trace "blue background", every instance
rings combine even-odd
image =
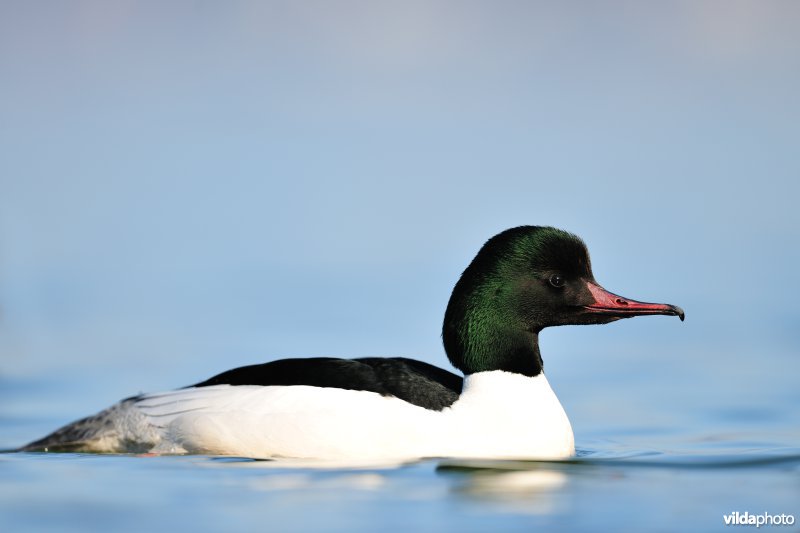
[[[680,304],[688,320],[640,319],[612,326],[544,332],[543,351],[549,372],[567,387],[569,374],[610,352],[626,356],[595,377],[600,382],[628,367],[645,368],[654,378],[678,370],[693,394],[709,379],[733,396],[770,393],[769,381],[800,372],[797,179],[800,174],[800,41],[795,36],[796,5],[770,2],[688,2],[671,5],[402,2],[152,3],[133,2],[7,3],[0,18],[0,140],[3,150],[0,172],[0,374],[6,378],[64,378],[86,408],[97,404],[83,392],[116,396],[183,385],[236,365],[289,356],[407,355],[446,366],[439,336],[441,317],[454,281],[484,241],[504,228],[524,224],[556,225],[581,235],[590,246],[596,278],[609,289],[629,297]]]
[[[800,175],[800,4],[788,2],[307,2],[5,2],[0,5],[0,413],[0,447],[14,447],[130,394],[184,386],[232,367],[292,356],[411,356],[449,368],[440,341],[441,319],[453,284],[484,241],[505,228],[525,224],[553,225],[575,232],[588,243],[597,280],[610,290],[632,298],[678,304],[687,311],[686,323],[667,317],[634,319],[603,327],[546,329],[541,344],[548,376],[572,420],[579,449],[608,438],[634,448],[677,449],[724,441],[736,447],[796,445],[800,426],[800,310],[798,179]]]

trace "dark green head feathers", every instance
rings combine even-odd
[[[504,370],[532,376],[542,372],[542,362],[538,345],[538,334],[544,327],[569,324],[600,324],[639,314],[683,314],[679,308],[662,304],[645,304],[617,296],[602,289],[594,280],[587,248],[581,239],[571,233],[551,227],[521,226],[504,231],[488,240],[461,276],[452,293],[445,315],[442,334],[445,349],[452,364],[466,374],[494,370]]]

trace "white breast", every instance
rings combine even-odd
[[[532,378],[494,370],[467,376],[461,396],[452,406],[441,411],[431,411],[394,398],[370,392],[306,386],[235,386],[223,385],[186,389],[148,396],[137,404],[137,408],[162,437],[153,451],[202,453],[256,457],[289,457],[331,459],[403,459],[429,457],[533,458],[562,458],[574,454],[572,429],[564,412],[543,374]]]
[[[449,440],[450,450],[448,456],[456,457],[529,458],[552,459],[569,457],[574,454],[574,440],[571,425],[566,414],[543,373],[533,377],[501,371],[480,372],[466,377],[463,391],[458,401],[451,407],[449,416],[455,419],[451,424],[459,431],[460,438]]]

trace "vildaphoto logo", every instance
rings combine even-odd
[[[741,513],[736,511],[727,515],[723,515],[724,525],[746,525],[759,527],[765,525],[794,525],[795,519],[793,515],[787,514],[771,515],[765,512],[761,514],[751,514],[748,512]]]

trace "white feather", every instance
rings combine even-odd
[[[262,458],[283,457],[326,459],[405,459],[426,457],[525,458],[562,458],[574,454],[573,432],[565,413],[543,373],[533,378],[499,370],[466,376],[463,393],[452,406],[441,411],[432,411],[392,397],[384,397],[372,392],[305,386],[240,386],[220,385],[147,395],[134,406],[141,416],[129,416],[139,426],[142,417],[159,436],[152,451],[164,453],[204,453]]]

